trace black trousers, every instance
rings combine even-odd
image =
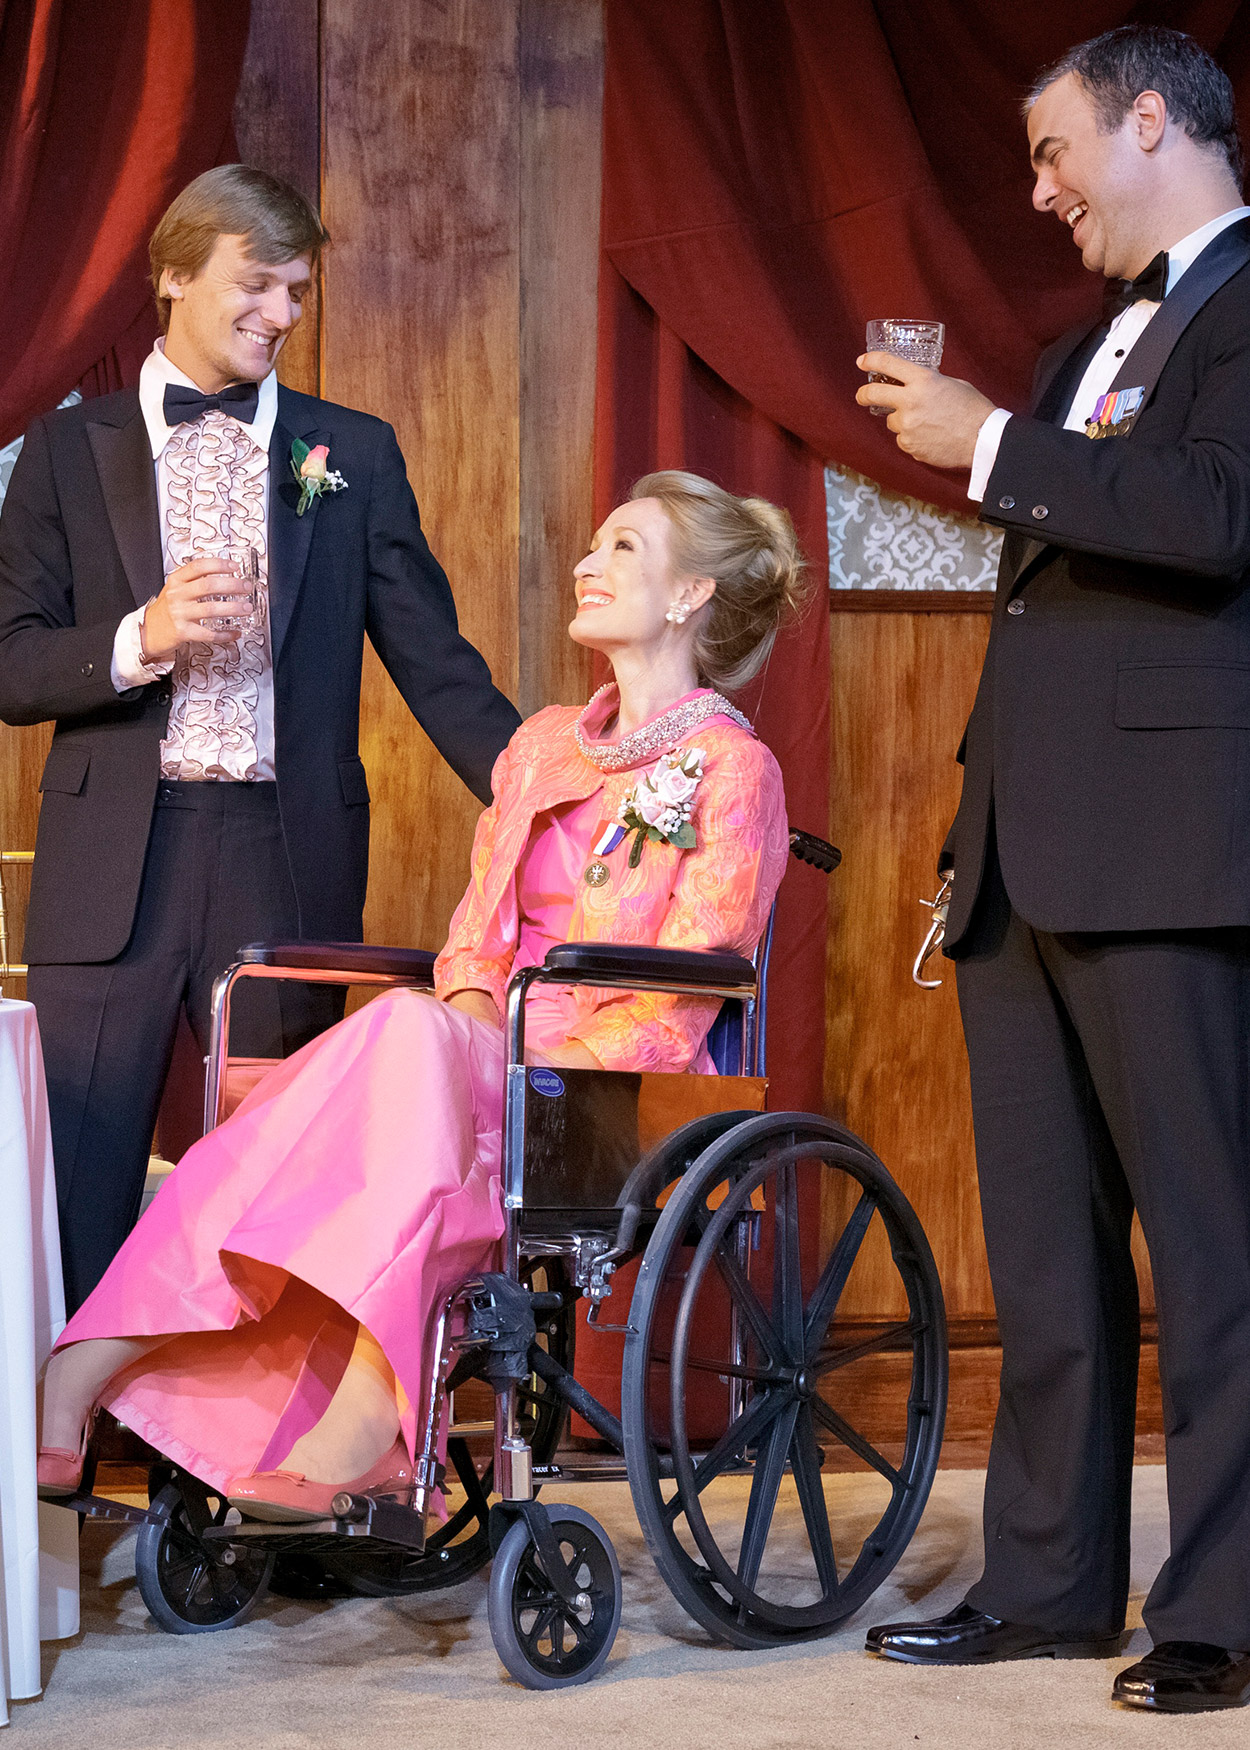
[[[160,784],[133,931],[124,953],[108,963],[31,966],[27,991],[37,1010],[47,1075],[68,1310],[73,1312],[93,1289],[137,1219],[160,1097],[170,1062],[180,1011],[184,1008],[198,1044],[207,1052],[212,982],[247,942],[298,935],[298,915],[281,829],[275,783],[165,782]],[[332,988],[257,980],[241,984],[232,1003],[230,1046],[233,1055],[281,1056],[297,1048],[342,1015],[343,992]]]
[[[994,1431],[985,1499],[985,1569],[968,1600],[993,1616],[1074,1635],[1113,1633],[1123,1625],[1128,1587],[1130,1508],[1139,1321],[1129,1228],[1136,1205],[1150,1252],[1158,1307],[1172,1550],[1149,1595],[1143,1615],[1154,1640],[1195,1640],[1250,1650],[1250,931],[1229,929],[1170,934],[1050,935],[1032,929],[1012,908],[994,857],[956,971],[969,1055],[982,1209],[1003,1350],[1001,1399]]]

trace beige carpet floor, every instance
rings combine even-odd
[[[868,1659],[861,1653],[864,1628],[873,1621],[938,1612],[956,1603],[979,1567],[981,1472],[943,1471],[917,1536],[891,1579],[858,1617],[829,1639],[780,1652],[740,1653],[716,1647],[680,1612],[649,1561],[624,1484],[563,1489],[606,1524],[618,1549],[626,1587],[621,1631],[607,1670],[591,1685],[555,1694],[532,1694],[505,1680],[489,1639],[483,1579],[423,1599],[305,1604],[270,1597],[254,1621],[235,1631],[198,1637],[169,1637],[149,1621],[133,1581],[132,1534],[92,1526],[84,1533],[84,1627],[76,1640],[45,1648],[46,1696],[14,1708],[8,1742],[35,1750],[380,1750],[523,1750],[611,1744],[716,1750],[817,1746],[840,1750],[1035,1750],[1039,1746],[1244,1746],[1250,1739],[1250,1715],[1234,1712],[1185,1719],[1128,1714],[1107,1700],[1117,1661],[1028,1661],[981,1670],[926,1671]],[[1136,1477],[1132,1623],[1165,1548],[1164,1472],[1141,1466]],[[1138,1625],[1126,1658],[1149,1645]]]

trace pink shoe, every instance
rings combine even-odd
[[[70,1496],[78,1492],[81,1487],[87,1449],[94,1426],[97,1411],[93,1408],[84,1425],[79,1451],[54,1447],[40,1447],[37,1456],[37,1474],[38,1496],[43,1499],[55,1499]]]
[[[38,1496],[43,1499],[53,1499],[76,1494],[81,1486],[85,1460],[85,1453],[52,1447],[39,1448],[37,1459]]]
[[[307,1479],[303,1474],[284,1470],[257,1472],[231,1479],[226,1488],[228,1503],[250,1518],[279,1523],[321,1520],[332,1516],[331,1503],[338,1493],[389,1495],[406,1494],[412,1486],[413,1474],[408,1452],[400,1436],[394,1444],[364,1475],[346,1483],[322,1483]]]

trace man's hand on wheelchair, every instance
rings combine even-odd
[[[576,1068],[600,1070],[603,1066],[590,1050],[578,1040],[569,1040],[549,1053],[530,1048],[525,1051],[525,1062],[532,1067]],[[446,999],[449,1005],[457,1008],[483,1023],[498,1029],[502,1028],[502,1020],[492,994],[480,989],[463,989],[455,992]]]

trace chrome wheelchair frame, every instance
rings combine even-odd
[[[762,1092],[753,1080],[528,1069],[524,1061],[526,996],[542,983],[720,998],[718,1062],[735,1057],[740,1078],[763,1073],[770,922],[755,957],[592,943],[564,944],[513,977],[507,989],[503,1151],[504,1234],[500,1269],[459,1284],[437,1310],[421,1442],[410,1499],[340,1493],[327,1520],[286,1526],[246,1520],[194,1479],[162,1461],[152,1468],[150,1510],[119,1509],[142,1522],[135,1565],[148,1610],[173,1632],[203,1632],[245,1620],[269,1586],[306,1595],[343,1590],[397,1596],[459,1581],[492,1559],[488,1604],[493,1640],[508,1671],[527,1687],[554,1688],[588,1680],[607,1660],[621,1615],[620,1571],[607,1534],[587,1512],[538,1500],[546,1483],[627,1478],[649,1548],[677,1601],[712,1634],[739,1647],[772,1646],[829,1633],[878,1586],[908,1543],[928,1494],[940,1449],[946,1394],[945,1320],[935,1265],[916,1216],[872,1151],[843,1127],[809,1113],[765,1113],[731,1104]],[[223,1115],[231,994],[239,978],[302,978],[317,982],[432,986],[434,955],[350,944],[287,943],[249,946],[215,986],[205,1113],[206,1130]],[[888,1459],[827,1400],[825,1381],[873,1356],[911,1352],[900,1460]],[[838,1562],[822,1478],[827,1455],[819,1435],[883,1478],[890,1500],[851,1563]],[[879,1213],[908,1315],[835,1341],[830,1335],[848,1276]],[[641,1123],[621,1147],[599,1144],[593,1122],[605,1099],[641,1107],[648,1079],[668,1095],[715,1082],[718,1102],[643,1149]],[[573,1319],[581,1298],[589,1301],[588,1327],[625,1334],[619,1417],[572,1373]],[[801,1579],[765,1563],[782,1478],[792,1478],[810,1554]],[[703,1506],[706,1491],[750,1478],[741,1526],[727,1534]],[[623,1324],[599,1323],[618,1266],[638,1259],[638,1276]],[[471,1378],[493,1388],[494,1422],[456,1419],[454,1393]],[[562,1427],[571,1409],[615,1455],[557,1450]],[[431,1528],[431,1506],[445,1480],[444,1451],[466,1494],[446,1525]],[[792,853],[830,873],[840,854],[811,835],[791,833]],[[697,1422],[709,1373],[726,1388],[710,1433]],[[579,1138],[581,1181],[571,1193],[560,1172],[566,1138]],[[65,1503],[96,1516],[118,1517],[101,1498],[84,1494]],[[491,1434],[493,1455],[480,1474],[466,1442]],[[824,1238],[830,1211],[845,1211],[837,1237]]]

